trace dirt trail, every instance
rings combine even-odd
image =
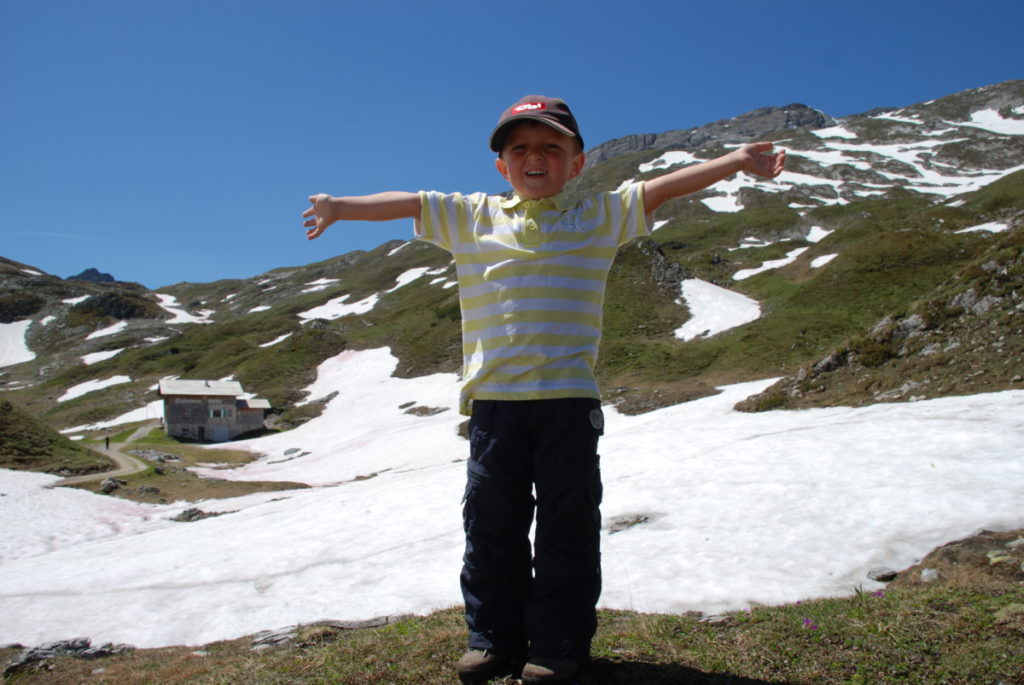
[[[137,458],[122,451],[125,445],[130,444],[153,429],[155,424],[146,424],[136,429],[126,441],[113,444],[108,448],[93,448],[115,462],[117,468],[112,471],[106,471],[66,478],[54,483],[52,487],[71,485],[100,480],[112,477],[121,477],[144,471],[149,466]]]

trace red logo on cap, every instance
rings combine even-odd
[[[547,109],[546,103],[542,102],[528,102],[530,103],[525,103],[515,106],[511,111],[512,114],[518,114],[527,111],[541,111]]]

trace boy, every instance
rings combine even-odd
[[[470,648],[456,665],[462,682],[476,682],[520,670],[525,683],[567,682],[586,659],[596,627],[596,605],[600,592],[600,506],[602,491],[596,446],[604,425],[593,371],[600,337],[605,280],[619,246],[649,232],[648,218],[667,200],[698,191],[741,170],[771,179],[783,170],[785,152],[773,153],[771,143],[749,144],[718,158],[612,191],[575,198],[562,193],[565,184],[581,172],[585,159],[578,123],[563,100],[534,95],[522,98],[503,113],[489,139],[498,170],[514,189],[512,197],[458,194],[389,192],[359,197],[310,196],[311,207],[303,213],[308,239],[317,238],[336,220],[415,219],[415,236],[449,250],[456,260],[462,316],[464,366],[460,410],[470,416],[470,452],[463,517],[467,541],[461,578]],[[528,534],[536,511],[536,530],[532,553]]]

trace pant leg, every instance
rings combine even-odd
[[[531,583],[531,553],[529,537],[534,508],[529,458],[529,437],[523,429],[521,416],[522,403],[474,400],[470,428],[471,455],[467,466],[467,483],[463,510],[466,545],[460,581],[464,600],[470,647],[525,654],[527,642],[524,614]]]
[[[534,550],[534,579],[527,611],[527,627],[530,638],[530,657],[556,657],[583,660],[589,656],[590,644],[597,627],[596,606],[601,591],[600,542],[602,486],[596,445],[604,425],[599,400],[577,399],[552,401],[535,419],[535,424],[545,426],[535,450],[534,473],[537,495],[537,519]]]

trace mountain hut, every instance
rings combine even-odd
[[[222,442],[230,440],[242,434],[260,429],[270,405],[266,399],[248,398],[240,383],[235,381],[186,380],[165,379],[159,382],[159,393],[163,399],[164,421],[167,433],[171,437],[202,442]]]

